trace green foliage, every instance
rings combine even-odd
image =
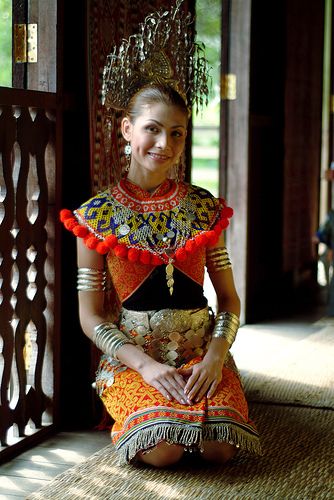
[[[196,23],[197,39],[205,44],[206,57],[211,68],[212,86],[210,96],[209,105],[198,115],[194,117],[194,125],[219,125],[220,84],[221,62],[221,0],[196,0]]]
[[[197,115],[193,114],[193,145],[196,147],[200,157],[193,156],[191,179],[194,184],[200,185],[207,189],[217,196],[218,192],[219,162],[218,158],[220,111],[220,88],[221,58],[221,0],[196,0],[196,23],[197,39],[205,44],[206,50],[205,50],[209,65],[211,67],[212,87],[209,99],[209,104]],[[196,127],[204,127],[206,126],[215,126],[216,129],[205,130]],[[205,158],[207,154],[210,158]]]
[[[12,86],[12,0],[0,0],[0,86]]]
[[[196,24],[197,38],[205,44],[206,50],[206,56],[211,67],[212,85],[212,92],[211,99],[216,99],[220,94],[221,42],[221,0],[196,0]]]

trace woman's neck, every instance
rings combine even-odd
[[[139,172],[134,171],[130,169],[127,175],[127,179],[133,183],[139,186],[144,190],[151,193],[155,191],[166,179],[166,175],[159,175],[149,172],[146,174],[142,172],[138,173]]]

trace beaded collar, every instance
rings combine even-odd
[[[157,265],[166,264],[167,283],[172,294],[173,286],[173,262],[178,261],[185,261],[188,253],[193,254],[197,247],[215,245],[221,231],[227,227],[233,212],[226,204],[225,200],[216,198],[204,189],[183,183],[176,184],[173,180],[167,180],[159,186],[153,195],[127,180],[122,179],[116,186],[93,197],[72,213],[68,210],[61,211],[61,219],[67,228],[77,236],[83,238],[87,247],[105,255],[112,251],[117,257],[144,264]]]
[[[186,187],[183,183],[179,184],[170,179],[166,179],[152,194],[126,178],[122,178],[121,181],[110,189],[110,193],[113,198],[123,205],[136,212],[142,213],[145,212],[152,212],[170,210],[177,206],[187,193]]]

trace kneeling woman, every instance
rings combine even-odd
[[[199,450],[205,460],[225,462],[234,456],[238,448],[254,452],[261,452],[257,430],[248,417],[248,409],[237,370],[229,351],[239,326],[239,299],[235,289],[230,261],[224,243],[223,230],[227,227],[232,211],[222,199],[217,199],[204,189],[185,183],[177,179],[186,140],[189,111],[177,81],[172,79],[144,81],[130,92],[131,86],[120,85],[119,79],[124,77],[119,60],[113,58],[105,72],[104,91],[107,103],[118,97],[117,107],[124,107],[124,87],[130,93],[122,122],[122,133],[132,150],[128,170],[119,182],[90,199],[73,213],[64,209],[60,215],[65,225],[78,237],[78,280],[80,315],[83,330],[103,352],[97,376],[97,388],[107,410],[113,418],[112,439],[122,462],[141,461],[159,468],[176,463],[187,450]],[[111,323],[109,311],[105,307],[104,286],[107,272],[110,273],[120,306],[119,316]],[[218,315],[213,317],[203,292],[204,266],[206,266],[218,297]],[[178,4],[166,18],[157,13],[151,16],[165,23],[185,22]],[[166,37],[163,48],[154,47],[167,62],[167,45],[172,42]],[[139,59],[136,53],[132,67],[134,72]]]

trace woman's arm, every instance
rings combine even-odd
[[[184,393],[185,382],[182,376],[173,367],[159,363],[132,344],[126,343],[117,350],[117,359],[140,374],[146,382],[156,388],[165,397],[170,400],[174,398],[182,404],[187,404],[187,399]],[[94,328],[98,325],[108,321],[107,315],[104,310],[104,291],[79,291],[79,315],[82,328],[85,334],[94,342]],[[104,270],[104,258],[95,251],[87,248],[81,239],[78,239],[77,248],[77,262],[79,268],[87,268],[99,270]]]
[[[222,378],[222,370],[226,356],[231,345],[223,338],[213,338],[202,361],[187,371],[180,371],[181,374],[189,377],[185,390],[190,400],[200,401],[206,393],[210,398],[213,395]],[[212,270],[209,274],[218,298],[218,312],[230,312],[239,317],[240,313],[240,300],[236,291],[232,272],[231,268],[217,271]],[[214,248],[221,248],[225,246],[224,238],[222,235]]]
[[[107,321],[107,316],[104,310],[104,291],[78,291],[79,309],[79,315],[81,326],[85,334],[92,340],[94,335],[94,327],[97,325]],[[78,268],[86,268],[104,271],[104,257],[95,251],[87,248],[81,238],[77,238],[77,262]]]

